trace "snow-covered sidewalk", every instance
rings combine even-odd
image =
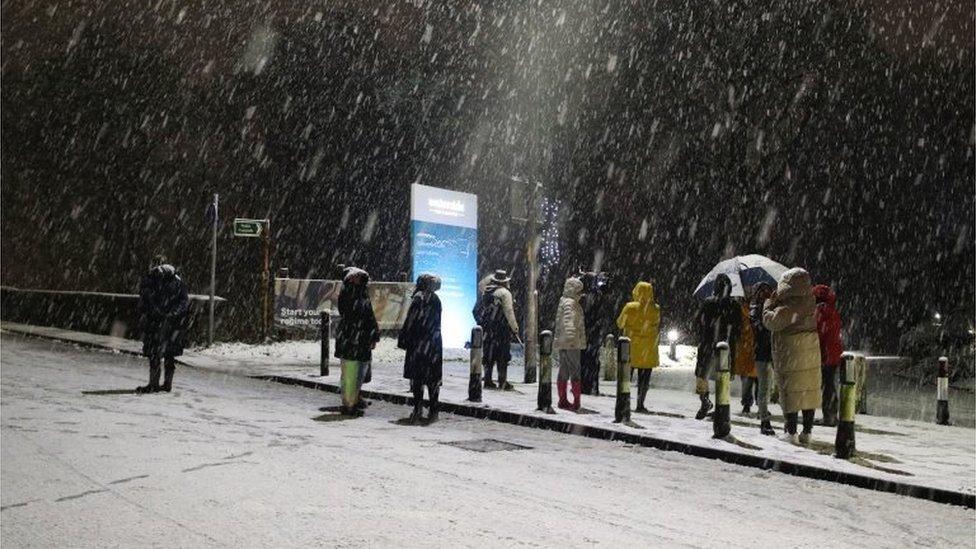
[[[466,351],[460,350],[446,353],[441,401],[455,405],[516,414],[529,418],[543,418],[587,428],[609,430],[631,436],[642,436],[711,450],[763,458],[772,464],[793,464],[837,473],[837,477],[856,476],[899,484],[966,494],[971,502],[976,490],[976,430],[882,417],[858,416],[857,448],[861,459],[852,462],[832,457],[835,429],[816,426],[811,447],[800,447],[774,437],[760,436],[756,419],[737,415],[738,407],[734,398],[732,434],[742,445],[712,438],[712,423],[693,419],[698,400],[689,392],[659,387],[672,385],[669,372],[687,368],[687,349],[679,349],[679,361],[657,370],[648,399],[653,415],[632,414],[632,418],[642,429],[613,423],[615,384],[603,381],[600,397],[583,396],[583,406],[593,413],[575,413],[558,410],[555,416],[536,411],[537,384],[522,385],[523,371],[519,365],[510,366],[509,376],[517,390],[512,392],[484,391],[482,404],[467,403],[468,367]],[[303,383],[314,382],[336,385],[339,377],[336,359],[328,377],[318,377],[318,342],[283,342],[266,345],[226,344],[188,351],[181,360],[189,366],[250,376],[275,376]],[[402,377],[402,353],[391,339],[383,339],[374,356],[372,382],[363,389],[389,395],[408,396],[408,384]],[[2,323],[2,329],[138,353],[139,342],[64,330]]]

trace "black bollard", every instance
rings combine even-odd
[[[949,390],[948,384],[949,378],[949,373],[948,358],[944,356],[938,359],[937,397],[936,419],[938,425],[950,425],[950,420],[948,396]]]
[[[629,423],[631,419],[630,412],[630,345],[631,343],[629,337],[620,337],[617,341],[617,388],[614,423]]]
[[[330,339],[330,316],[328,311],[320,311],[320,340],[321,344],[320,355],[320,376],[329,376]]]
[[[553,335],[551,331],[546,330],[541,333],[539,345],[540,359],[540,367],[537,405],[537,410],[542,411],[548,414],[554,414],[555,412],[552,407],[552,387],[551,383],[552,363],[552,347]]]
[[[854,455],[855,449],[855,418],[857,397],[856,392],[856,373],[855,362],[856,357],[853,353],[845,352],[842,356],[842,361],[840,367],[840,400],[839,421],[837,427],[835,442],[835,456],[842,459],[848,459]]]
[[[470,374],[468,392],[468,401],[475,402],[482,402],[482,370],[483,366],[482,362],[483,354],[483,330],[479,325],[472,328],[471,336],[470,357]]]
[[[716,355],[718,359],[716,382],[716,404],[713,416],[713,438],[726,438],[731,432],[730,416],[730,391],[731,381],[729,359],[729,347],[727,342],[722,341],[716,344]]]

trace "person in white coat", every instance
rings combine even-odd
[[[582,280],[575,278],[570,278],[565,281],[563,293],[558,305],[555,324],[553,348],[558,351],[559,368],[557,382],[559,397],[558,407],[565,409],[579,410],[581,390],[581,351],[586,348],[586,335],[583,310],[580,301],[583,289]],[[571,383],[573,402],[569,402],[567,396],[567,387]]]

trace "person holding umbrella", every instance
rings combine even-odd
[[[709,396],[709,387],[708,380],[715,368],[714,361],[718,359],[715,347],[717,343],[723,341],[727,342],[731,353],[735,353],[741,329],[741,314],[739,306],[732,297],[732,283],[728,274],[720,273],[714,279],[712,295],[705,299],[695,318],[694,325],[698,334],[699,342],[695,374],[696,378],[696,391],[700,399],[700,406],[695,419],[704,420],[712,406]],[[729,359],[734,364],[734,356]]]
[[[729,258],[720,262],[700,281],[693,295],[705,301],[696,317],[695,326],[699,336],[698,361],[696,365],[696,391],[701,397],[701,407],[695,418],[704,419],[712,405],[708,398],[708,379],[715,353],[715,345],[720,341],[726,341],[732,354],[730,364],[736,364],[737,341],[740,335],[744,317],[738,304],[734,303],[733,296],[744,297],[743,287],[756,287],[759,283],[775,284],[787,268],[779,263],[757,253]]]

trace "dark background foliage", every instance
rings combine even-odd
[[[583,266],[613,273],[615,299],[624,300],[637,279],[653,279],[669,325],[687,322],[696,304],[690,294],[702,275],[723,256],[756,252],[805,268],[838,291],[849,340],[855,346],[892,351],[901,333],[936,310],[974,318],[974,15],[972,2],[818,1],[684,2],[680,1],[318,2],[38,2],[22,0],[2,3],[2,283],[19,287],[132,291],[153,253],[163,252],[182,269],[194,292],[207,291],[210,237],[203,213],[211,193],[221,193],[219,293],[230,300],[225,327],[240,336],[255,326],[258,241],[230,238],[232,217],[271,217],[275,266],[290,267],[293,276],[325,276],[336,263],[359,264],[384,281],[409,268],[408,213],[409,183],[417,182],[479,194],[481,263],[484,271],[508,267],[523,281],[524,229],[508,220],[507,179],[514,174],[540,182],[559,211],[549,216],[550,239],[542,290],[544,319],[551,314],[562,278]]]

